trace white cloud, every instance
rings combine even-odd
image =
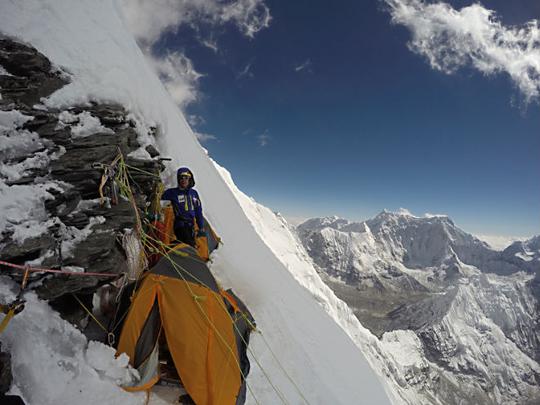
[[[238,80],[244,77],[249,78],[253,78],[254,76],[253,72],[251,72],[252,62],[250,62],[237,74],[236,79]]]
[[[203,45],[208,48],[212,50],[213,52],[218,53],[218,45],[217,40],[216,40],[212,37],[208,38],[199,38],[199,40],[201,43]]]
[[[205,142],[219,139],[215,136],[210,134],[195,132],[194,133],[199,141],[201,143],[205,143]]]
[[[488,243],[493,249],[499,250],[503,250],[514,242],[517,241],[523,241],[528,239],[528,237],[520,236],[515,236],[493,235],[477,234],[473,236],[475,236],[481,240]]]
[[[202,125],[203,125],[207,122],[206,121],[202,116],[195,114],[186,114],[186,118],[191,127],[196,127]]]
[[[156,69],[173,98],[182,108],[198,99],[198,80],[202,75],[196,71],[192,62],[186,55],[177,50],[164,56],[158,55],[154,52],[154,46],[165,34],[177,31],[182,25],[188,25],[196,29],[201,44],[217,52],[218,50],[213,28],[228,24],[234,24],[239,31],[249,38],[253,38],[256,33],[269,26],[271,19],[270,12],[263,0],[119,0],[120,7],[125,23],[134,35],[137,41],[150,62]]]
[[[147,55],[148,59],[151,63],[174,101],[182,108],[192,102],[197,100],[199,95],[197,88],[197,82],[203,76],[194,69],[192,61],[180,52],[172,52],[160,57],[156,57],[152,55]]]
[[[311,61],[312,60],[308,59],[299,65],[294,67],[295,72],[299,72],[305,70],[309,72],[311,72]]]
[[[269,26],[271,20],[271,16],[268,8],[262,0],[238,0],[225,5],[221,14],[221,20],[224,22],[233,21],[242,33],[243,32],[246,36],[253,38],[256,33]]]
[[[225,23],[234,23],[240,31],[248,37],[252,37],[262,29],[268,27],[271,20],[270,12],[263,0],[151,0],[120,0],[121,9],[126,23],[135,36],[137,40],[145,46],[152,46],[164,33],[176,31],[180,25],[206,23],[212,25],[221,25]]]
[[[487,75],[502,73],[507,73],[528,102],[540,97],[540,28],[537,20],[532,20],[521,26],[504,26],[497,17],[494,11],[487,9],[480,4],[476,4],[457,10],[447,3],[441,2],[428,2],[421,0],[382,0],[387,4],[394,23],[404,25],[411,31],[412,37],[409,46],[411,50],[426,57],[433,68],[450,74],[465,66],[471,66]]]
[[[269,136],[267,131],[265,131],[265,132],[257,136],[257,139],[259,143],[259,146],[263,147],[267,146],[269,142],[271,139],[271,137]]]

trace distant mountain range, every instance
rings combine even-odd
[[[417,217],[404,210],[397,213],[385,211],[365,222],[353,222],[337,217],[313,218],[295,227],[299,238],[325,281],[352,309],[362,324],[376,334],[403,369],[404,383],[428,403],[455,404],[511,404],[538,403],[540,397],[540,235],[525,241],[515,242],[502,251],[493,250],[488,244],[458,228],[448,216]]]

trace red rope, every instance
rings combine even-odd
[[[70,275],[80,276],[117,277],[122,275],[120,274],[105,273],[87,272],[73,272],[54,269],[33,267],[15,264],[7,262],[0,260],[0,265],[7,266],[16,269],[24,271],[35,272],[41,272],[61,274]]]

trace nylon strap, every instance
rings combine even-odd
[[[3,333],[3,332],[15,314],[15,308],[11,308],[3,319],[1,323],[0,324],[0,334]]]

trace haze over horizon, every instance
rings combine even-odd
[[[156,1],[152,18],[138,15],[137,36],[175,99],[190,118],[190,123],[213,159],[227,168],[240,188],[260,202],[289,218],[337,215],[352,220],[366,220],[384,209],[395,211],[404,206],[418,216],[427,212],[446,214],[461,228],[473,234],[505,236],[531,236],[540,230],[540,190],[538,186],[540,138],[540,50],[538,45],[540,5],[536,0],[485,0],[481,4],[470,1],[377,0],[369,3],[348,1],[331,8],[319,1],[285,3],[272,0],[240,1],[235,14],[206,0],[200,6],[174,5]]]

